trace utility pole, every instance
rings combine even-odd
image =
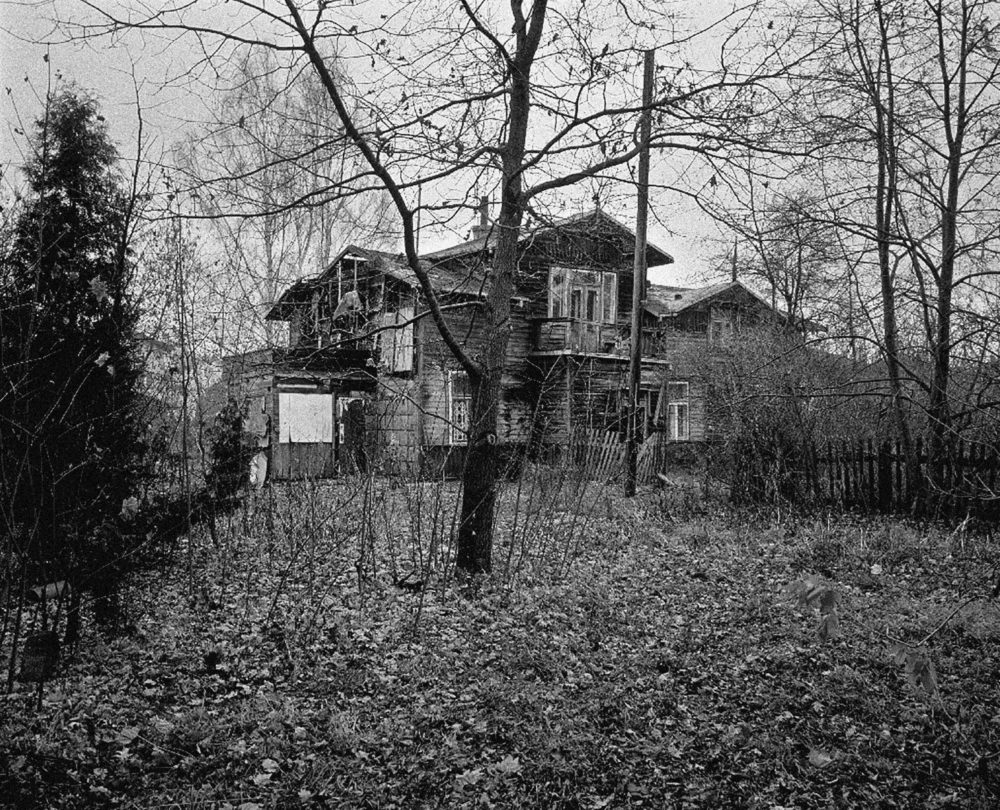
[[[651,128],[651,113],[654,73],[654,50],[646,50],[644,57],[644,76],[642,102],[643,108],[640,121],[640,141],[641,149],[639,157],[635,250],[634,254],[630,360],[629,369],[629,393],[626,458],[627,464],[625,494],[630,497],[636,495],[638,478],[638,458],[641,427],[639,402],[641,374],[642,334],[642,310],[645,297],[647,262],[647,232],[649,175]]]

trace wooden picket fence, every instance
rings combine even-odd
[[[595,480],[606,480],[622,478],[625,474],[626,446],[619,432],[587,428],[578,428],[573,431],[570,441],[570,452],[568,457],[585,477]],[[656,473],[662,470],[662,444],[664,440],[661,434],[653,434],[640,444],[638,463],[638,482],[648,483],[656,479]]]
[[[916,441],[910,465],[898,442],[876,442],[869,440],[832,441],[821,447],[814,446],[791,474],[799,479],[785,491],[797,494],[795,498],[873,514],[905,514],[949,520],[961,520],[968,516],[991,521],[1000,519],[1000,495],[997,490],[1000,473],[1000,457],[993,446],[959,443],[948,456],[938,476],[932,476],[928,454],[921,440]]]

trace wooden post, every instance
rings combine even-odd
[[[996,485],[998,470],[998,466],[1000,466],[1000,458],[994,449],[984,455],[984,461],[988,464],[987,489],[991,496],[996,492]],[[996,505],[996,501],[993,501],[993,505],[990,512],[991,518],[995,520],[998,515]]]
[[[904,487],[903,472],[903,450],[899,443],[899,439],[896,439],[896,452],[892,455],[893,463],[896,467],[896,490],[893,499],[897,512],[900,507],[906,503],[906,495]]]
[[[872,438],[866,439],[866,449],[868,473],[867,491],[868,495],[868,502],[867,506],[870,511],[874,511],[880,503],[878,480],[876,476],[876,456]]]
[[[914,515],[924,515],[927,510],[927,505],[922,497],[924,486],[924,470],[923,466],[926,460],[923,451],[923,442],[922,437],[918,437],[915,444],[915,480],[907,480],[907,505]]]
[[[949,490],[949,500],[952,517],[960,519],[965,515],[965,486],[964,475],[966,450],[964,440],[959,440],[952,465],[952,472]]]
[[[828,500],[831,504],[835,502],[836,496],[834,458],[830,441],[828,439],[827,444],[827,455],[826,460],[828,485],[829,489],[828,494]]]
[[[850,468],[851,468],[849,451],[847,441],[843,440],[840,444],[841,467],[841,471],[843,482],[843,503],[845,507],[849,507],[852,501],[851,481]]]
[[[892,512],[892,472],[890,464],[890,446],[888,441],[884,441],[879,445],[878,464],[878,506],[881,513],[886,514]]]
[[[639,157],[636,232],[633,269],[633,285],[631,331],[631,347],[629,373],[629,392],[628,427],[626,457],[626,496],[636,495],[638,474],[639,414],[639,397],[641,373],[642,334],[641,330],[643,302],[645,298],[649,170],[649,146],[651,138],[651,112],[654,72],[654,50],[646,50],[644,58],[643,109],[640,125],[641,150]]]

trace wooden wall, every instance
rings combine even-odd
[[[426,317],[421,319],[417,342],[417,372],[420,384],[419,399],[422,405],[422,443],[430,446],[450,444],[450,418],[447,385],[450,372],[465,373],[445,344],[432,320]],[[515,306],[512,315],[499,418],[498,437],[501,442],[510,443],[527,442],[530,430],[533,384],[529,375],[530,327],[523,313],[526,309]],[[486,345],[485,321],[478,308],[471,307],[446,311],[446,320],[455,335],[474,359],[480,357]]]
[[[403,377],[386,375],[380,378],[370,410],[370,430],[374,431],[375,450],[379,464],[389,471],[405,472],[415,470],[420,462],[421,435],[420,384],[410,376]]]

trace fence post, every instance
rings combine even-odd
[[[996,497],[996,481],[1000,459],[995,449],[987,451],[984,447],[983,461],[988,465],[988,482],[987,487],[988,495],[991,499]],[[994,520],[998,518],[997,505],[997,501],[991,500],[989,519]]]
[[[881,513],[886,514],[892,512],[892,472],[890,464],[890,445],[888,441],[884,441],[879,445],[878,462],[878,508]]]
[[[834,459],[830,440],[827,441],[826,456],[827,477],[828,485],[828,502],[832,504],[835,500],[835,494],[834,476],[835,472],[834,467]]]
[[[910,481],[909,468],[907,470],[907,506],[914,515],[923,515],[926,511],[927,505],[920,496],[922,495],[924,476],[924,466],[926,459],[924,458],[922,437],[917,437],[915,444],[915,456],[913,468],[915,479]]]
[[[952,468],[952,473],[949,488],[949,503],[952,517],[958,519],[964,516],[964,462],[966,450],[964,440],[959,440]]]
[[[903,451],[898,438],[896,441],[896,452],[893,458],[893,463],[896,468],[896,488],[894,492],[893,504],[898,512],[902,505],[906,503],[906,494],[903,488],[904,484],[903,477]]]
[[[853,502],[853,479],[851,465],[851,457],[847,441],[842,442],[841,457],[841,464],[843,481],[844,505],[848,509]]]

